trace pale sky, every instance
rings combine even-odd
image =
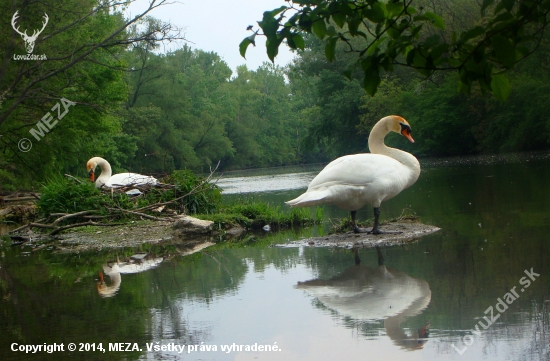
[[[263,11],[272,10],[286,4],[283,0],[182,0],[173,4],[165,5],[151,11],[149,15],[165,21],[169,21],[175,25],[184,28],[185,38],[194,43],[188,43],[191,48],[217,52],[234,72],[238,65],[246,64],[249,69],[256,70],[264,61],[269,61],[265,48],[265,36],[256,36],[256,47],[250,45],[247,51],[245,59],[240,56],[238,45],[243,39],[253,33],[245,30],[248,25],[254,25],[254,29],[259,29],[257,21],[262,19]],[[279,49],[279,53],[275,60],[276,65],[283,66],[290,62],[294,56],[284,42]],[[149,2],[148,0],[138,0],[127,10],[134,16],[144,10]]]

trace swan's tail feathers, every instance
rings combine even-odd
[[[309,190],[305,193],[294,199],[286,202],[284,202],[292,207],[304,207],[313,206],[321,204],[326,204],[331,192],[325,189],[323,190],[312,190],[314,191]]]

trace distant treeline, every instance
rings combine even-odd
[[[220,160],[220,170],[226,170],[324,162],[341,155],[368,151],[367,138],[373,124],[384,115],[398,114],[410,121],[416,143],[411,145],[397,135],[388,137],[387,143],[406,149],[419,156],[440,156],[548,149],[550,142],[550,45],[547,37],[529,58],[518,64],[510,76],[513,90],[505,104],[475,88],[470,95],[458,94],[456,73],[437,73],[428,79],[421,79],[410,69],[398,67],[385,75],[374,98],[367,96],[359,83],[360,74],[352,71],[349,79],[343,75],[351,62],[351,56],[344,47],[338,48],[335,62],[327,63],[324,54],[324,45],[312,37],[305,37],[306,46],[288,67],[282,68],[266,63],[255,71],[242,66],[234,73],[216,53],[193,49],[186,45],[176,51],[160,55],[148,41],[135,42],[132,46],[94,52],[94,61],[82,62],[42,82],[41,90],[22,102],[0,122],[0,190],[30,187],[55,174],[68,173],[85,177],[85,163],[91,157],[100,156],[109,160],[115,172],[126,170],[144,173],[170,173],[175,169],[189,169],[203,173]],[[120,14],[108,12],[79,27],[81,40],[115,27],[121,20]],[[457,2],[454,20],[447,23],[447,32],[452,32],[454,27],[467,26],[470,12],[479,12],[471,1]],[[50,39],[46,48],[37,45],[36,54],[47,53],[78,39],[69,35]],[[16,78],[22,67],[32,66],[30,62],[9,60],[0,83]],[[24,48],[14,50],[13,41],[0,41],[0,47],[6,53],[22,52]],[[30,131],[38,128],[37,121],[42,121],[42,134],[37,139]],[[15,103],[6,96],[0,109],[7,109]],[[38,67],[28,74],[38,78],[45,69]],[[26,143],[19,142],[23,137],[31,141],[33,147],[24,153]],[[7,10],[2,17],[7,24],[12,13]],[[48,13],[53,20],[57,8],[53,8]],[[61,98],[77,104],[62,103]],[[121,38],[131,36],[128,30]],[[60,119],[58,109],[65,113]]]

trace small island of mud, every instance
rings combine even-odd
[[[402,221],[400,222],[389,222],[382,225],[380,230],[391,232],[403,232],[401,233],[393,233],[375,235],[366,233],[357,234],[352,232],[332,234],[327,236],[308,238],[283,244],[275,245],[278,247],[300,247],[304,246],[317,247],[336,247],[353,248],[355,247],[368,248],[379,246],[393,246],[416,241],[422,236],[436,232],[441,229],[435,226],[423,224],[416,221],[410,222]]]

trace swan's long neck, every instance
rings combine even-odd
[[[97,178],[96,183],[97,184],[98,183],[102,185],[106,183],[111,178],[112,174],[112,170],[109,163],[104,159],[99,157],[97,157],[97,164],[100,168],[101,169],[101,173],[100,177]]]
[[[380,154],[388,156],[395,159],[406,166],[419,175],[420,171],[420,166],[418,160],[410,153],[397,149],[386,146],[384,142],[385,136],[391,131],[388,127],[386,119],[385,118],[375,124],[369,136],[368,143],[370,152],[374,154]]]

